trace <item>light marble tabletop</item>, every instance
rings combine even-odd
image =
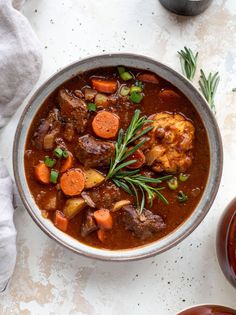
[[[180,71],[179,61],[176,52],[186,45],[199,52],[199,70],[201,66],[207,71],[219,71],[221,79],[216,100],[217,118],[222,134],[224,146],[224,168],[222,180],[217,197],[209,213],[197,229],[186,239],[176,247],[158,256],[140,261],[125,263],[111,263],[92,260],[73,254],[50,239],[38,228],[24,209],[20,207],[16,210],[15,221],[18,233],[17,242],[18,255],[16,268],[7,292],[0,297],[0,315],[19,314],[25,315],[82,314],[90,315],[105,314],[113,315],[144,314],[173,315],[182,309],[194,304],[211,303],[223,304],[236,308],[236,292],[225,279],[218,265],[215,252],[215,236],[218,220],[227,203],[235,196],[236,166],[236,94],[231,91],[236,85],[236,0],[215,0],[206,13],[194,18],[180,17],[172,14],[163,9],[157,0],[144,1],[140,0],[89,0],[27,0],[23,12],[29,20],[42,43],[43,48],[44,62],[42,73],[35,89],[53,73],[67,64],[84,57],[105,52],[135,52],[152,57]],[[19,117],[25,105],[23,104],[0,136],[0,148],[12,173],[11,159],[13,138]]]

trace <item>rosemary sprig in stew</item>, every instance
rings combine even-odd
[[[209,104],[214,113],[216,113],[216,110],[214,102],[215,95],[220,79],[218,72],[214,73],[215,74],[209,73],[208,78],[205,74],[202,69],[200,70],[201,76],[200,75],[199,85],[201,90],[205,98]]]
[[[194,77],[196,70],[197,65],[198,51],[195,55],[193,52],[190,48],[184,47],[184,49],[180,51],[178,51],[178,53],[180,57],[180,61],[183,74],[190,80],[192,81]]]
[[[154,187],[149,184],[159,184],[166,180],[170,179],[173,176],[169,175],[157,178],[151,178],[141,175],[138,169],[137,171],[123,172],[118,173],[113,179],[114,183],[119,187],[126,191],[128,193],[136,197],[137,208],[140,215],[144,208],[145,202],[146,197],[148,202],[152,207],[154,197],[156,196],[160,198],[164,203],[168,204],[167,199],[159,192],[165,188],[163,187]]]
[[[137,149],[143,145],[146,140],[144,139],[137,144],[130,150],[128,150],[128,145],[132,143],[150,131],[154,127],[150,126],[145,128],[141,131],[145,123],[153,122],[145,116],[140,117],[140,110],[135,110],[135,111],[130,124],[126,132],[122,129],[120,129],[115,147],[115,158],[111,160],[110,167],[109,171],[107,175],[107,179],[111,178],[121,169],[135,162],[134,160],[125,161],[128,157],[134,153]]]
[[[143,145],[146,140],[143,139],[137,144],[130,149],[127,146],[139,139],[144,135],[148,133],[153,127],[151,126],[143,128],[146,123],[153,122],[145,116],[140,117],[140,110],[136,110],[134,114],[130,124],[126,132],[122,129],[120,129],[117,141],[115,147],[115,157],[111,160],[110,167],[109,171],[106,178],[111,180],[119,187],[131,195],[134,195],[136,198],[137,208],[140,215],[143,210],[145,205],[145,201],[146,197],[151,206],[155,196],[159,197],[162,201],[168,204],[168,202],[164,196],[160,192],[164,187],[153,187],[152,184],[159,184],[173,176],[166,176],[158,178],[152,178],[141,175],[139,170],[130,171],[126,171],[122,170],[127,166],[137,161],[134,160],[125,161],[128,157],[134,153],[137,149]]]

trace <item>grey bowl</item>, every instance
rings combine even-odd
[[[74,63],[68,66],[55,74],[40,87],[32,97],[21,116],[16,132],[14,141],[13,158],[13,165],[15,178],[21,199],[25,207],[33,219],[46,234],[66,247],[77,253],[90,257],[104,260],[123,261],[139,259],[147,257],[164,252],[177,244],[192,232],[199,224],[203,219],[209,210],[213,202],[219,187],[222,171],[222,166],[223,160],[221,136],[215,119],[207,103],[193,85],[181,75],[172,69],[159,62],[144,56],[123,53],[121,54],[110,54],[91,57]],[[170,82],[186,95],[186,96],[192,103],[201,117],[207,132],[208,139],[210,147],[210,171],[206,187],[202,197],[198,205],[190,217],[180,226],[174,231],[165,237],[159,240],[143,246],[132,249],[120,250],[110,251],[112,250],[99,249],[83,244],[57,229],[50,221],[42,217],[40,211],[31,195],[26,179],[24,169],[24,150],[29,127],[40,106],[52,91],[64,82],[76,75],[85,71],[100,67],[116,66],[121,65],[135,68],[151,70],[159,76]]]

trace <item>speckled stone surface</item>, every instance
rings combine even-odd
[[[40,80],[35,89],[54,72],[71,62],[87,56],[105,52],[133,52],[150,56],[167,64],[180,71],[179,61],[175,53],[185,45],[199,51],[199,68],[203,68],[207,71],[220,71],[221,80],[216,100],[217,118],[222,134],[224,146],[224,168],[222,182],[216,199],[208,215],[198,228],[178,246],[161,255],[141,261],[125,263],[110,263],[91,260],[78,256],[63,248],[50,239],[37,227],[23,207],[18,207],[15,214],[15,221],[18,232],[17,245],[18,255],[16,268],[7,292],[0,296],[0,314],[45,315],[63,314],[78,315],[110,314],[115,315],[146,314],[171,315],[191,305],[204,303],[221,304],[236,308],[236,291],[227,283],[218,265],[215,252],[215,233],[218,220],[227,203],[236,195],[236,189],[234,184],[236,172],[236,94],[231,91],[236,85],[236,0],[215,0],[206,13],[195,18],[179,17],[169,13],[155,0],[144,1],[140,0],[99,0],[79,0],[27,0],[23,12],[27,16],[40,39],[44,48],[44,65]],[[25,104],[22,105],[9,124],[2,132],[0,138],[0,148],[11,171],[12,142],[17,122]]]

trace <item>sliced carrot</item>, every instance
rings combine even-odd
[[[97,232],[98,239],[102,242],[106,241],[105,240],[107,235],[106,236],[106,231],[102,229],[99,229]]]
[[[73,164],[73,158],[72,154],[69,153],[68,157],[66,159],[62,165],[60,171],[63,173],[69,169],[72,168]]]
[[[78,195],[81,193],[84,188],[85,182],[85,178],[84,174],[81,169],[77,169],[70,169],[68,170],[64,173],[63,174],[60,179],[60,186],[64,194],[69,196],[73,196]]]
[[[117,86],[117,81],[112,80],[108,80],[97,78],[92,78],[92,81],[91,79],[93,89],[97,90],[99,92],[111,94],[116,92],[118,85]]]
[[[68,220],[64,215],[63,213],[58,210],[57,210],[55,214],[54,220],[54,224],[56,227],[64,232],[66,232],[68,227]]]
[[[180,98],[180,95],[174,91],[170,89],[163,89],[165,90],[161,90],[159,94],[160,97],[165,100],[167,99],[174,98],[172,99],[176,99]]]
[[[40,163],[36,165],[34,170],[35,176],[37,180],[44,184],[49,184],[50,182],[50,170],[45,163],[41,162]]]
[[[131,160],[135,160],[137,161],[127,166],[127,168],[132,169],[137,169],[141,167],[145,162],[145,156],[141,150],[139,149],[138,149],[125,160],[127,161]]]
[[[112,217],[109,210],[107,209],[101,209],[99,210],[98,210],[93,213],[94,215],[94,217],[97,223],[101,230],[102,229],[108,230],[112,228],[113,222]]]
[[[151,83],[155,84],[159,84],[159,80],[157,76],[154,74],[148,73],[144,73],[139,75],[138,75],[137,79],[143,82]]]
[[[115,137],[116,136],[119,129],[119,118],[116,114],[106,111],[100,111],[95,117],[93,120],[92,125],[93,130],[97,136],[106,139],[110,139]]]

